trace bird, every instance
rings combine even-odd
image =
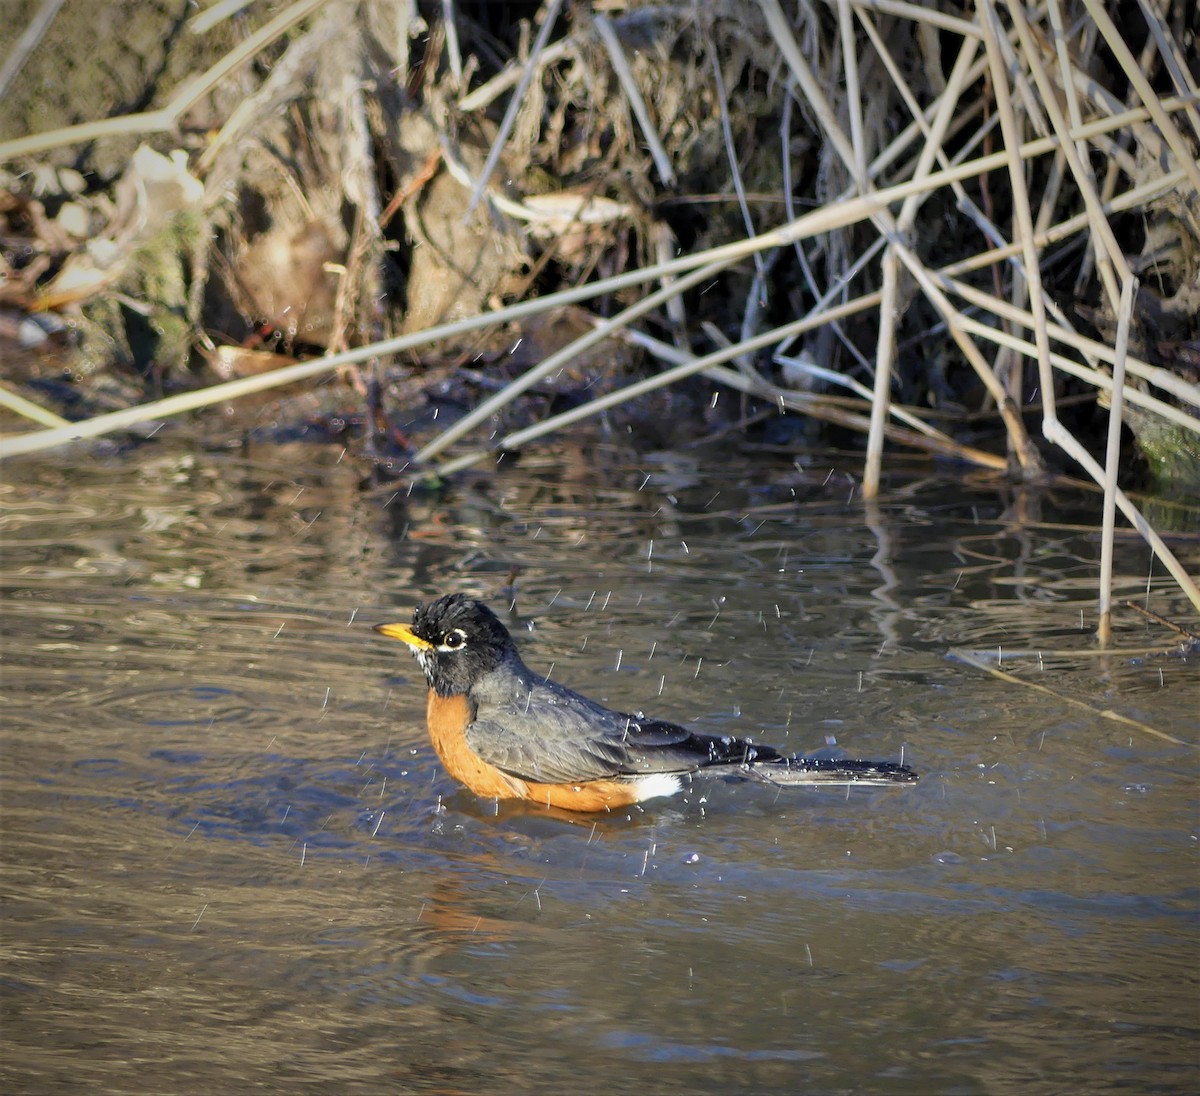
[[[581,813],[613,811],[679,792],[697,776],[733,776],[782,787],[819,784],[904,785],[918,781],[918,774],[904,764],[792,756],[742,737],[698,733],[673,722],[612,710],[528,668],[507,628],[485,603],[468,595],[453,593],[416,607],[411,622],[375,625],[376,632],[407,644],[418,661],[428,684],[426,722],[434,749],[448,773],[477,796],[494,800],[514,799]]]

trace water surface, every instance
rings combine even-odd
[[[0,1072],[6,1091],[94,1091],[563,1092],[1185,1092],[1198,1080],[1196,752],[946,657],[953,647],[985,651],[1018,677],[1189,741],[1198,739],[1196,664],[1169,653],[1170,635],[1123,612],[1115,655],[1093,651],[1097,499],[1010,494],[993,484],[908,476],[870,508],[837,465],[566,449],[538,454],[439,496],[361,492],[358,470],[333,449],[270,447],[211,452],[166,441],[127,455],[10,461],[4,481],[3,977]],[[423,733],[423,685],[416,665],[369,625],[408,616],[415,602],[454,589],[487,596],[499,610],[511,568],[520,567],[513,627],[530,665],[607,702],[786,747],[909,762],[923,774],[915,788],[790,791],[716,782],[622,816],[576,818],[475,800],[442,773]],[[1184,622],[1190,611],[1134,538],[1118,547],[1119,593]]]

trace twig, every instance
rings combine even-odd
[[[1171,621],[1157,613],[1132,600],[1127,600],[1123,603],[1129,608],[1151,620],[1173,631],[1180,636],[1194,643],[1200,642],[1200,634],[1192,631]]]
[[[637,119],[663,185],[670,187],[675,185],[676,177],[669,157],[654,126],[644,99],[628,64],[616,33],[607,17],[597,12],[593,19],[594,26],[609,56],[614,71]]]
[[[464,113],[470,113],[485,107],[510,88],[520,83],[527,66],[512,64],[483,85],[461,98],[458,103],[458,109]],[[537,59],[539,67],[543,69],[548,66],[554,64],[573,51],[577,47],[572,36],[549,45],[542,50]]]
[[[1067,706],[1083,709],[1096,716],[1131,727],[1176,745],[1196,747],[1197,743],[1188,743],[1156,728],[1109,709],[1102,709],[1079,699],[1059,693],[1043,685],[1028,681],[987,664],[971,652],[958,648],[948,651],[949,656],[1010,684],[1016,684],[1054,698]]]
[[[523,102],[525,93],[536,71],[536,62],[552,31],[562,4],[562,0],[548,0],[542,24],[537,35],[517,88],[510,99],[500,126],[488,154],[464,214],[462,222],[466,223],[483,197]]]
[[[0,144],[0,162],[64,146],[116,136],[169,132],[175,129],[179,118],[218,84],[231,70],[250,58],[323,4],[326,0],[298,0],[229,53],[220,61],[198,77],[185,81],[167,105],[157,110],[74,125]]]
[[[40,7],[29,21],[17,42],[12,46],[11,51],[0,68],[0,98],[5,95],[12,81],[19,73],[25,62],[41,40],[63,4],[65,0],[42,0]]]
[[[1200,166],[1167,112],[1162,109],[1159,96],[1151,86],[1105,8],[1096,0],[1083,0],[1097,27],[1118,62],[1174,154],[1181,169],[1185,171],[1195,192],[1200,193]]]

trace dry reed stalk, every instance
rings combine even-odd
[[[963,165],[842,202],[836,206],[817,209],[776,230],[555,295],[539,302],[547,308],[554,304],[569,303],[644,281],[667,278],[695,267],[700,260],[708,260],[715,270],[756,252],[785,245],[883,214],[893,235],[892,220],[885,210],[893,202],[929,193],[950,182],[965,179],[1003,165],[1006,153],[982,157]],[[1018,415],[1011,406],[1006,406],[1006,395],[984,358],[965,336],[964,318],[952,307],[914,254],[903,246],[898,253],[944,317],[964,353],[1001,407],[1009,431],[1025,441],[1022,450],[1026,467],[1033,469],[1037,463]],[[427,446],[417,456],[424,461],[438,453],[595,341],[591,333],[558,353],[550,369],[543,363],[502,390]],[[1022,144],[1018,152],[1025,157],[1054,149],[1050,139],[1040,139]],[[519,306],[491,314],[495,323],[525,313]],[[838,128],[839,141],[844,152],[850,146]],[[470,320],[471,328],[452,325],[457,332],[483,325]],[[378,353],[395,352],[384,343]],[[655,296],[655,306],[660,302],[661,289]],[[678,293],[683,282],[674,283]],[[824,101],[818,88],[813,91]],[[535,306],[528,311],[544,310]],[[831,116],[826,103],[825,114]]]
[[[1184,429],[1200,432],[1200,422],[1182,410],[1133,388],[1127,388],[1123,397],[1129,402],[1159,415]],[[962,321],[966,329],[977,337],[1010,349],[1036,361],[1037,349],[1035,345],[995,327],[965,316]],[[1090,369],[1067,357],[1051,353],[1050,362],[1053,367],[1090,384],[1103,391],[1111,392],[1114,383],[1110,376],[1098,370]]]
[[[1176,399],[1200,407],[1200,387],[1160,367],[1151,365],[1131,355],[1125,358],[1128,372],[1172,394]],[[1034,320],[1030,312],[1018,308],[956,279],[941,278],[941,284],[978,308],[991,312],[1009,322],[1032,329]],[[1047,324],[1047,333],[1055,340],[1072,347],[1086,357],[1113,365],[1116,358],[1115,349],[1060,326]],[[1185,429],[1200,433],[1200,419],[1136,389],[1130,389],[1125,398],[1159,414]],[[1050,360],[1055,367],[1102,389],[1109,390],[1113,383],[1111,376],[1096,369],[1083,366],[1071,359],[1051,353]],[[973,332],[1030,357],[1036,357],[1036,347],[1016,336],[988,327],[976,320],[970,320]]]
[[[1165,24],[1162,12],[1145,0],[1138,0],[1139,7],[1147,23],[1152,41],[1179,95],[1191,96],[1194,104],[1200,104],[1200,90],[1193,78],[1187,59],[1183,55],[1174,36],[1170,32]],[[1186,115],[1197,138],[1200,139],[1200,109],[1191,109]],[[1147,40],[1143,57],[1151,50],[1151,41]],[[1144,72],[1149,66],[1143,62],[1138,65],[1138,70]]]
[[[612,293],[653,280],[666,281],[706,261],[733,262],[758,250],[789,245],[822,232],[861,220],[882,203],[920,195],[1002,165],[1004,154],[993,154],[911,184],[901,184],[874,194],[870,200],[858,199],[841,205],[836,211],[816,210],[763,235],[634,270],[597,282],[427,330],[371,344],[344,353],[104,415],[66,427],[0,439],[0,458],[41,450],[106,433],[319,376],[341,366],[395,354],[491,326],[514,321],[603,294]],[[1108,205],[1110,211],[1134,207],[1176,184],[1183,176],[1180,170],[1133,188]],[[826,314],[783,329],[783,338],[879,305],[881,296],[875,291]],[[962,273],[1016,253],[1021,245],[1015,243],[948,265],[940,274]],[[1087,123],[1083,131],[1093,134],[1146,115],[1137,108],[1114,118]],[[1087,216],[1081,213],[1046,232],[1047,242],[1086,228]],[[1035,139],[1019,149],[1023,157],[1051,150],[1046,139]],[[507,389],[497,395],[496,410],[517,397]],[[1182,109],[1182,100],[1169,103],[1170,109]]]
[[[750,395],[773,402],[783,410],[792,411],[860,433],[865,433],[870,427],[870,417],[846,407],[847,401],[837,397],[797,392],[768,385],[765,389],[740,373],[729,370],[722,366],[712,366],[702,372],[707,378]],[[972,464],[995,471],[1003,471],[1008,467],[1005,458],[967,445],[929,428],[923,423],[921,429],[910,429],[889,423],[883,427],[887,438],[915,451]],[[851,406],[870,408],[869,400],[862,403],[854,401]],[[903,417],[893,404],[892,413],[898,418]]]
[[[660,374],[641,380],[523,429],[509,433],[488,447],[468,452],[439,465],[434,474],[440,476],[452,475],[496,453],[519,448],[535,440],[604,411],[700,373],[778,405],[783,409],[793,409],[862,431],[870,424],[868,418],[821,406],[820,397],[784,390],[731,371],[718,371],[721,364],[772,345],[782,339],[826,322],[826,315],[808,317],[722,348],[701,357],[680,356],[678,365]],[[985,467],[1003,469],[1008,465],[1004,459],[954,442],[944,443],[940,439],[919,433],[888,427],[889,434],[919,449],[967,460]]]
[[[419,466],[483,422],[537,382],[566,366],[583,351],[601,342],[617,330],[663,304],[665,300],[714,277],[726,268],[730,261],[722,260],[693,271],[651,294],[567,345],[512,382],[494,396],[485,401],[419,451],[414,459]]]
[[[927,177],[935,160],[948,167],[942,147],[953,118],[978,46],[974,39],[964,39],[946,86],[937,101],[932,121],[928,122],[906,86],[900,69],[874,24],[860,5],[854,10],[925,139],[912,175],[915,180]],[[899,314],[899,257],[889,244],[883,257],[879,333],[876,352],[875,383],[864,468],[863,491],[868,499],[878,495],[882,471],[884,429],[890,401],[890,386],[896,350],[895,330]],[[924,196],[915,195],[905,199],[897,219],[897,231],[903,237],[910,236]]]
[[[830,383],[848,388],[860,396],[862,401],[848,401],[844,404],[835,398],[782,388],[764,381],[759,373],[743,374],[749,381],[757,381],[757,389],[740,389],[775,404],[788,399],[835,404],[860,410],[874,407],[873,392],[853,378],[799,359],[789,359],[787,364]],[[889,413],[899,421],[933,441],[936,446],[932,451],[999,469],[1006,467],[1006,462],[992,454],[983,454],[986,459],[981,461],[975,459],[982,451],[966,446],[926,423],[911,409],[890,402]],[[647,350],[657,358],[672,365],[681,365],[695,360],[694,355],[677,349],[634,328],[621,333],[624,339]],[[742,348],[720,335],[724,347],[738,353]],[[746,355],[741,351],[739,359]]]
[[[882,259],[882,283],[880,292],[879,327],[876,351],[874,386],[866,452],[864,462],[863,491],[866,498],[873,499],[878,496],[881,482],[884,445],[884,430],[890,409],[891,389],[896,353],[896,320],[899,314],[900,260],[895,248],[889,244]]]
[[[51,429],[55,429],[70,426],[69,421],[54,413],[41,407],[17,393],[11,391],[0,385],[0,405],[28,419]]]
[[[1089,226],[1093,236],[1103,245],[1103,252],[1097,256],[1099,273],[1114,313],[1119,306],[1120,294],[1119,283],[1131,273],[1103,209],[1099,196],[1095,190],[1089,169],[1076,150],[1076,143],[1072,139],[1069,125],[1058,102],[1058,89],[1051,80],[1033,40],[1032,30],[1018,4],[1009,2],[1008,9],[1017,31],[1025,57],[1042,97],[1042,101],[1058,139],[1089,217]],[[990,0],[980,0],[986,4],[995,16]]]
[[[1115,350],[1107,441],[1106,447],[1099,587],[1099,619],[1097,633],[1101,647],[1110,646],[1112,638],[1111,606],[1112,602],[1113,544],[1116,508],[1117,480],[1120,458],[1125,369],[1130,330],[1133,318],[1133,304],[1138,284],[1136,278],[1130,277],[1123,282]]]
[[[1046,328],[1044,298],[1040,275],[1040,262],[1025,176],[1026,165],[1009,152],[1008,171],[1015,218],[1014,233],[1023,246],[1022,280],[1032,305],[1033,324],[1043,399],[1043,416],[1054,416],[1054,384],[1049,358],[1049,340]],[[1010,95],[1008,66],[1003,58],[1000,43],[1001,35],[992,0],[979,0],[978,7],[986,54],[991,69],[992,85],[1006,150],[1013,150],[1021,144],[1021,133]]]
[[[980,33],[979,27],[973,22],[919,4],[906,2],[902,0],[858,0],[859,6],[919,23],[963,37],[979,37]],[[828,4],[832,0],[824,0]]]
[[[1070,137],[1070,128],[1023,12],[1017,3],[1007,4],[1024,55],[1072,173],[1079,194],[1085,205],[1093,238],[1103,245],[1097,255],[1099,273],[1121,324],[1127,326],[1131,315],[1122,309],[1134,278],[1109,224],[1087,168]],[[1051,398],[1053,382],[1051,357],[1040,284],[1031,295],[1037,356],[1043,387],[1043,435],[1069,453],[1105,489],[1105,514],[1118,506],[1144,537],[1193,603],[1200,610],[1200,592],[1174,556],[1116,484],[1116,461],[1119,456],[1120,396],[1114,375],[1115,420],[1110,420],[1108,468],[1101,468],[1058,419]],[[980,0],[981,20],[990,59],[993,64],[997,103],[1010,148],[1015,142],[1015,123],[1005,117],[1007,107],[1006,75],[997,62],[999,51],[998,19],[992,0]],[[1018,216],[1023,216],[1022,233],[1027,232],[1025,275],[1033,289],[1039,266],[1032,248],[1033,231],[1024,194],[1024,176],[1019,169],[1010,170]],[[1100,599],[1102,612],[1101,637],[1105,641],[1111,633],[1111,557],[1106,572],[1102,558]],[[1182,143],[1173,125],[1163,132],[1176,155]],[[1158,107],[1144,100],[1145,107],[1161,126],[1167,116]],[[1182,169],[1200,184],[1194,162]],[[1125,348],[1119,354],[1123,387]],[[1126,51],[1129,66],[1133,66],[1133,56]]]

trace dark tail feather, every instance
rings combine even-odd
[[[748,775],[763,782],[778,786],[792,786],[816,784],[881,786],[913,783],[919,779],[918,774],[907,766],[892,763],[818,758],[791,757],[753,762],[745,766]]]

